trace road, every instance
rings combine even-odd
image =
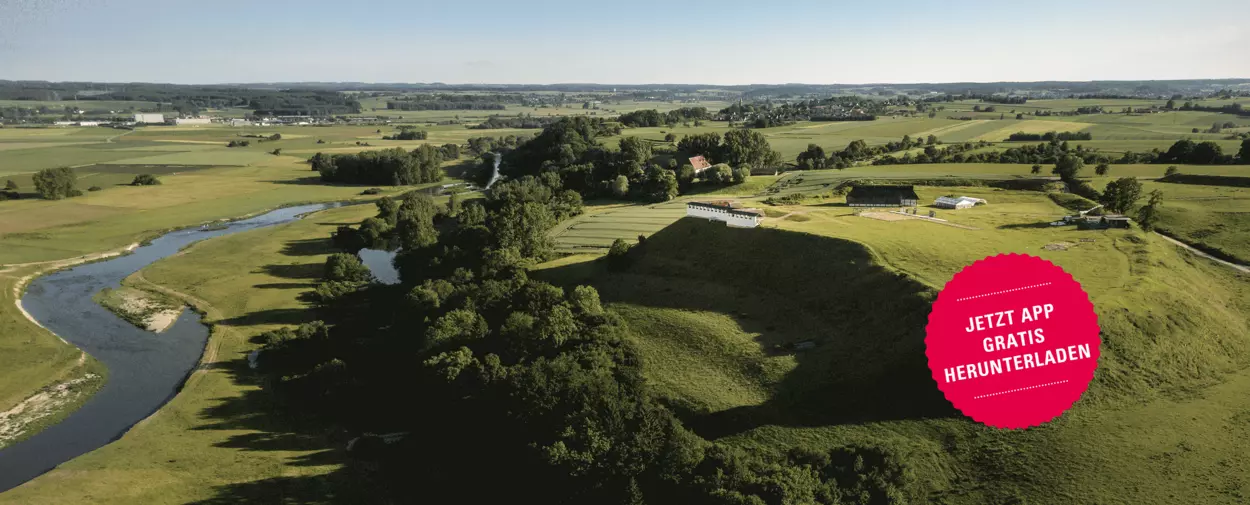
[[[1240,265],[1217,258],[1193,247],[1185,243],[1157,232],[1153,232],[1157,235],[1167,241],[1184,248],[1197,255],[1246,273],[1250,274],[1250,267]]]

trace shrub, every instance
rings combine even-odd
[[[633,259],[630,253],[634,246],[630,245],[623,239],[618,238],[612,244],[607,255],[608,269],[616,271],[626,270],[633,263]]]
[[[90,186],[87,191],[90,192],[94,192],[102,190],[103,189],[99,186]]]
[[[145,186],[160,185],[161,181],[151,174],[138,174],[133,180],[130,185],[135,186]]]
[[[381,193],[383,189],[377,188],[371,188],[364,190],[360,193],[363,195],[376,195]]]
[[[1170,166],[1166,169],[1165,173],[1165,177],[1167,176],[1171,176],[1175,175],[1179,173],[1178,167],[1174,166]]]

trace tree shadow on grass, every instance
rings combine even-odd
[[[261,270],[266,274],[273,276],[287,279],[308,280],[314,280],[322,278],[325,271],[324,263],[298,263],[294,264],[283,264],[265,265]]]
[[[328,238],[319,238],[315,239],[305,239],[288,241],[281,251],[282,254],[289,256],[315,256],[331,254],[339,251],[334,246],[333,242]]]
[[[772,397],[763,404],[713,412],[678,411],[687,425],[706,438],[715,439],[766,425],[817,426],[950,417],[958,415],[933,382],[924,352],[924,333],[933,293],[929,287],[879,265],[866,247],[849,241],[773,229],[734,229],[693,219],[683,219],[650,237],[627,275],[609,274],[600,267],[573,265],[535,274],[564,284],[591,283],[601,289],[605,302],[620,302],[649,307],[721,312],[733,316],[743,332],[755,334],[764,352],[792,352],[797,365],[774,386]],[[677,294],[666,296],[658,285],[642,289],[619,289],[633,277],[645,277],[676,286]],[[771,299],[752,314],[740,304],[731,303],[733,291]],[[804,336],[816,347],[795,352],[795,340]],[[819,320],[819,325],[805,324],[796,332],[800,320]],[[685,293],[687,286],[707,295]]]
[[[352,434],[305,413],[285,407],[282,399],[266,384],[270,379],[250,367],[247,353],[241,352],[232,356],[224,356],[210,367],[215,373],[223,373],[236,385],[241,386],[237,393],[219,398],[199,413],[204,422],[192,429],[199,431],[219,431],[226,435],[216,442],[214,446],[248,452],[279,453],[284,466],[291,469],[281,471],[286,475],[215,486],[212,497],[191,503],[203,505],[295,503],[306,504],[361,504],[382,502],[377,489],[371,486],[373,468],[370,464],[350,458],[345,448]],[[239,327],[234,330],[251,337],[248,341],[257,345],[260,341],[252,327],[256,325],[275,325],[293,326],[313,320],[317,316],[312,309],[261,309],[218,321],[215,325]],[[290,271],[286,265],[265,267],[267,272],[288,275],[311,275],[312,269]],[[316,270],[319,276],[321,266],[314,263]],[[325,468],[334,468],[326,472],[320,472]]]

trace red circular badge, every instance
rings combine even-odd
[[[1086,390],[1096,368],[1100,343],[1097,316],[1087,295],[1069,273],[1046,260],[1028,255],[1012,254],[986,258],[963,269],[940,292],[930,314],[926,340],[926,352],[933,377],[948,400],[963,413],[984,424],[1000,428],[1026,428],[1048,422],[1067,410]]]

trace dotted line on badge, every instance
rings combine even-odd
[[[1038,287],[1046,286],[1051,284],[1051,281],[1039,284],[1011,289],[966,297],[956,299],[957,302],[980,298],[990,296],[1020,291]]]
[[[1015,389],[996,393],[976,396],[972,399],[978,399],[1006,394],[1028,390],[1050,386],[1068,382],[1068,379],[1054,382]]]

